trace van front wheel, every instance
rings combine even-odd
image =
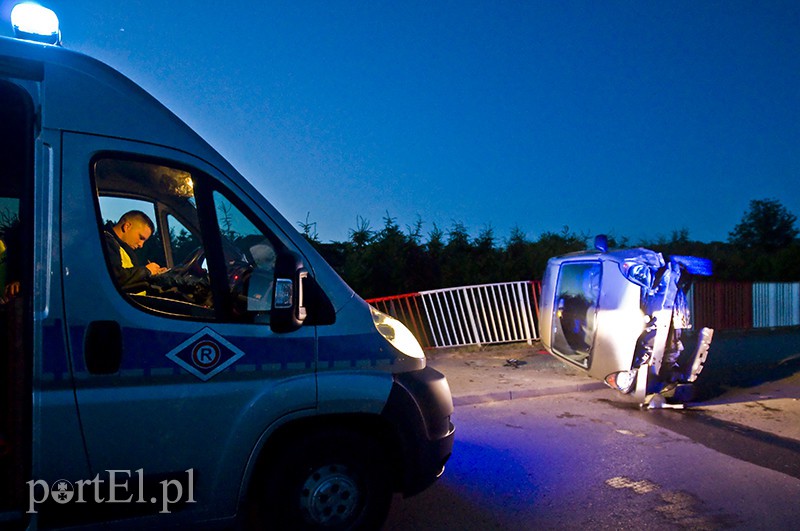
[[[263,528],[312,529],[338,530],[343,529],[379,529],[386,517],[392,496],[388,467],[380,449],[374,441],[354,433],[337,432],[312,435],[293,445],[285,446],[282,455],[275,455],[262,484],[261,495],[254,500]]]

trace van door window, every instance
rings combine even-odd
[[[193,251],[200,247],[200,239],[188,229],[172,215],[167,215],[167,223],[169,240],[169,244],[168,248],[171,249],[172,257],[172,263],[183,263]]]
[[[104,226],[114,226],[126,212],[139,211],[143,212],[152,220],[157,219],[155,210],[155,206],[152,202],[135,199],[114,197],[100,197],[99,200],[101,215]],[[152,262],[160,264],[166,264],[166,260],[164,250],[159,231],[154,231],[150,237],[144,244],[137,254],[140,260],[146,262]]]
[[[209,319],[215,319],[214,304],[208,272],[203,266],[205,251],[194,191],[195,177],[190,172],[163,164],[103,157],[92,164],[102,226],[101,234],[110,273],[121,293],[131,302],[145,308],[169,315]],[[182,236],[183,243],[178,263],[173,245],[179,236],[173,238],[167,225],[168,216],[180,224],[177,235],[182,229],[192,236]]]
[[[274,288],[276,245],[274,236],[230,194],[205,175],[159,163],[103,158],[93,164],[104,243],[109,270],[120,291],[129,301],[145,309],[172,316],[243,322],[268,323]],[[129,226],[125,224],[125,215],[135,216]]]

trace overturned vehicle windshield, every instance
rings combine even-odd
[[[608,250],[605,237],[596,238],[594,251],[579,252],[549,259],[543,281],[540,308],[540,328],[543,344],[550,353],[582,369],[622,393],[631,393],[643,404],[656,407],[691,400],[692,384],[703,369],[713,335],[711,328],[695,328],[691,321],[690,287],[694,277],[712,275],[712,263],[707,259],[689,256],[670,256],[665,260],[661,254],[644,248]]]

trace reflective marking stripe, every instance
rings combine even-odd
[[[149,371],[151,376],[173,376],[176,372],[176,368],[153,368]]]
[[[294,371],[312,370],[313,365],[305,362],[293,362],[284,365],[280,363],[233,365],[232,369],[236,372],[244,373]],[[355,368],[362,369],[391,366],[395,361],[394,357],[375,359],[340,360],[319,365],[325,369],[348,369]],[[177,367],[161,367],[137,369],[126,369],[119,372],[118,377],[126,379],[142,379],[148,377],[168,377],[182,374],[182,370]],[[47,372],[40,374],[37,381],[44,382],[68,381],[73,377],[69,372],[57,373]],[[75,372],[74,379],[84,381],[97,376],[84,371]],[[105,375],[105,377],[114,376],[113,375]]]

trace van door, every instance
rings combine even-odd
[[[127,509],[117,503],[121,513],[135,506],[134,514],[163,511],[157,495],[162,481],[180,481],[184,485],[182,510],[202,510],[209,519],[234,513],[246,463],[266,427],[277,419],[316,407],[315,329],[308,325],[288,334],[274,334],[269,327],[275,257],[293,250],[287,240],[230,181],[199,159],[166,148],[67,132],[63,141],[63,279],[73,378],[92,473],[106,478],[115,469],[118,483],[127,478],[128,490],[118,489],[116,499],[133,497]],[[115,228],[121,217],[134,209],[151,219],[153,228],[138,233],[145,245],[139,250],[126,249],[130,262],[123,260]],[[127,283],[138,261],[138,267],[159,266],[170,271],[142,277],[140,283]],[[139,479],[143,476],[145,489],[154,488],[155,495],[139,496]]]
[[[60,276],[52,274],[59,268],[58,221],[53,214],[58,210],[57,176],[53,162],[59,158],[60,134],[41,127],[41,88],[43,69],[41,64],[8,57],[0,64],[0,520],[7,526],[12,521],[35,520],[39,505],[31,506],[31,500],[47,498],[47,488],[60,478],[89,475],[67,358]]]
[[[554,352],[567,360],[584,368],[590,368],[592,350],[595,338],[601,277],[601,264],[598,260],[584,262],[566,262],[559,267],[556,288],[553,321],[552,348]]]
[[[31,433],[31,388],[33,343],[32,334],[32,245],[34,140],[33,127],[33,107],[30,95],[17,84],[0,79],[0,512],[9,509],[18,510],[24,506],[24,483],[30,477]]]

